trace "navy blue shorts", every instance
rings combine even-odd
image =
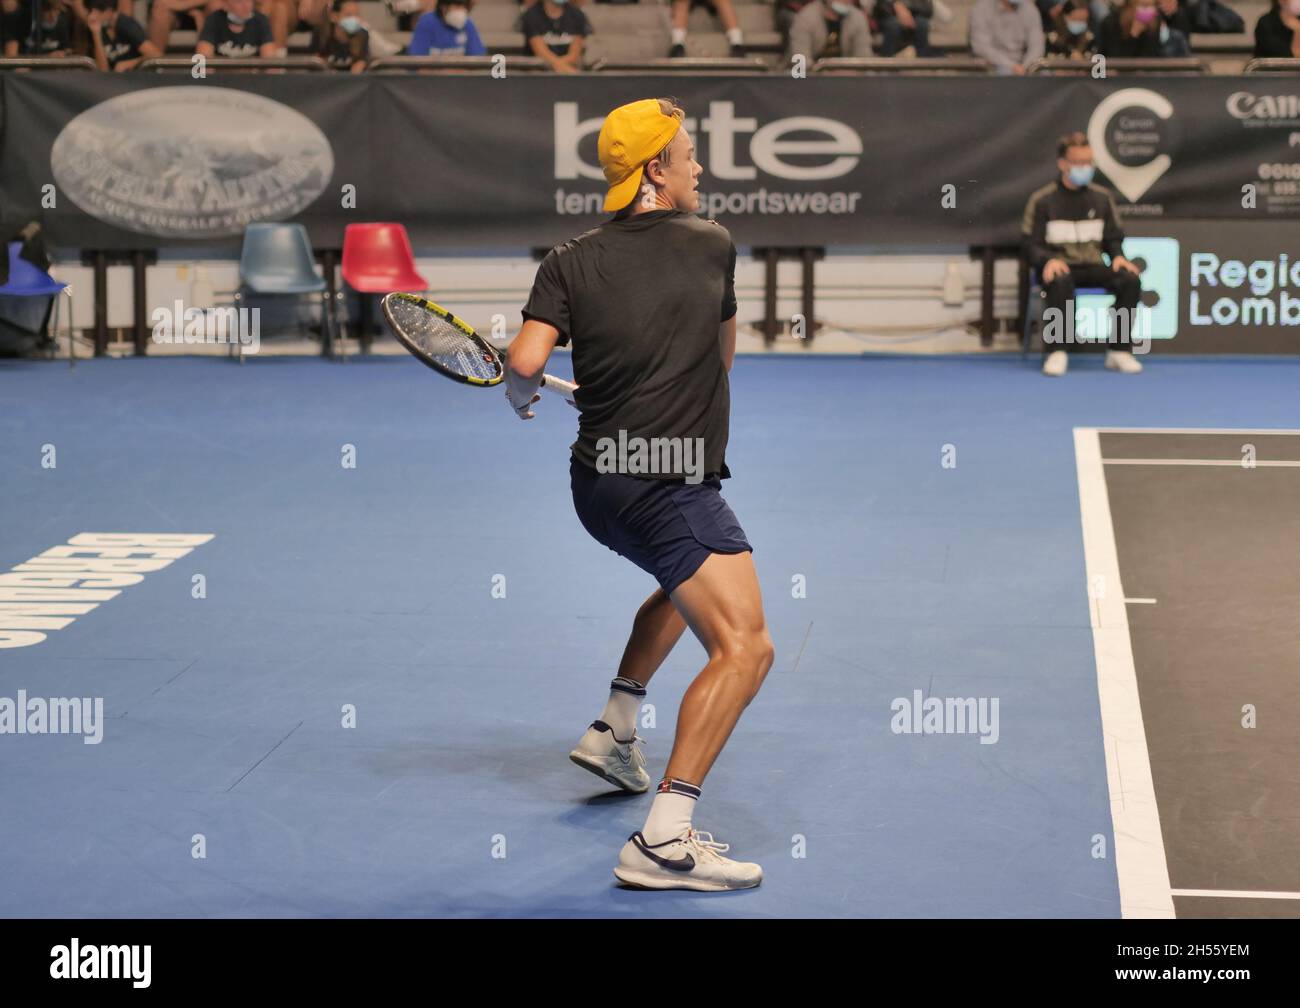
[[[571,486],[575,509],[582,524],[592,537],[656,578],[665,593],[670,593],[692,576],[711,554],[753,552],[744,532],[721,493],[720,479],[712,478],[696,483],[639,478],[619,473],[600,473],[573,458],[571,462]]]

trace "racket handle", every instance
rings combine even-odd
[[[574,394],[578,386],[574,383],[543,373],[542,386],[561,394],[569,404],[577,408],[574,399]]]

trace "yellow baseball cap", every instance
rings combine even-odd
[[[606,118],[598,136],[598,155],[609,188],[604,204],[604,211],[617,211],[628,205],[635,194],[644,165],[659,154],[671,141],[682,124],[683,111],[667,100],[654,98],[636,101],[616,108]]]

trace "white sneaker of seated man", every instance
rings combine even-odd
[[[1105,357],[1105,368],[1118,371],[1123,374],[1137,374],[1143,370],[1143,366],[1130,351],[1108,350]]]
[[[1051,352],[1045,357],[1042,368],[1043,375],[1055,377],[1064,375],[1068,368],[1068,355],[1066,351],[1058,349]]]
[[[615,739],[612,728],[603,721],[597,720],[592,723],[569,757],[574,763],[627,791],[639,794],[647,791],[651,784],[643,754],[634,744],[643,740],[634,735],[630,740],[622,741]]]
[[[689,829],[685,835],[657,844],[649,844],[641,832],[633,833],[623,848],[613,874],[623,883],[645,889],[687,889],[699,891],[724,891],[757,887],[762,881],[762,870],[758,864],[734,861],[723,856],[730,846],[713,840],[712,835]]]
[[[1144,369],[1142,365],[1130,351],[1107,350],[1105,357],[1105,368],[1125,374],[1138,374]],[[1048,354],[1044,361],[1042,370],[1044,375],[1055,377],[1064,375],[1068,369],[1069,356],[1065,350],[1055,350]]]

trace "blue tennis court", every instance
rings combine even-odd
[[[103,698],[99,743],[68,734],[0,735],[0,848],[7,854],[0,906],[3,916],[368,916],[1119,917],[1121,908],[1073,434],[1076,428],[1295,428],[1300,361],[1159,358],[1135,381],[1081,363],[1066,382],[1047,382],[1032,366],[995,358],[739,358],[733,372],[729,499],[753,542],[777,659],[711,775],[694,821],[766,869],[760,889],[723,895],[623,890],[610,874],[620,845],[642,821],[649,798],[618,795],[568,762],[567,753],[600,708],[634,611],[654,582],[590,540],[572,513],[566,470],[576,415],[553,395],[521,426],[492,392],[454,387],[410,360],[190,359],[6,362],[0,376],[4,571],[84,534],[208,535],[212,538],[0,661],[0,696]],[[652,774],[663,771],[680,696],[704,659],[688,634],[651,685],[641,729]],[[960,731],[898,731],[923,719],[895,715],[924,698],[980,698],[981,720]]]

